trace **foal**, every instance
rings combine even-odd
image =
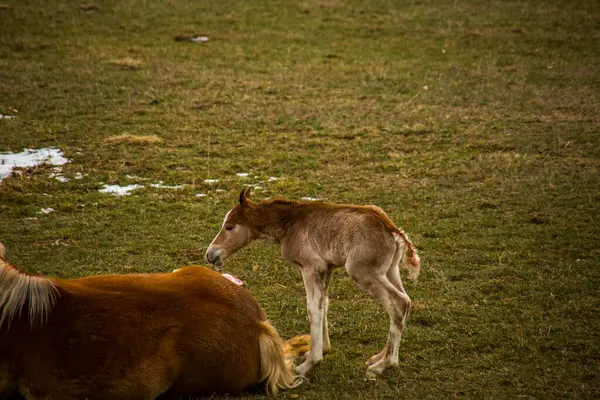
[[[200,267],[183,268],[173,273],[94,276],[69,280],[30,275],[21,272],[2,259],[0,243],[0,399],[24,398],[28,400],[44,399],[87,400],[119,399],[126,400],[180,399],[213,394],[235,393],[264,381],[269,392],[274,393],[298,384],[292,373],[291,356],[300,349],[288,346],[284,349],[277,331],[266,319],[259,305],[246,289],[240,287],[213,271]]]
[[[403,230],[397,228],[390,218],[378,207],[334,204],[317,202],[303,202],[276,200],[255,203],[248,198],[248,188],[240,194],[239,202],[226,215],[221,229],[207,250],[206,260],[219,269],[228,257],[256,239],[267,239],[280,244],[283,258],[299,266],[301,271],[306,292],[311,332],[311,349],[303,363],[296,368],[297,373],[304,376],[314,368],[330,350],[327,320],[328,298],[327,290],[333,268],[343,266],[361,288],[375,298],[384,306],[390,317],[390,326],[388,340],[383,350],[368,360],[367,378],[374,378],[388,368],[397,365],[399,343],[411,302],[403,287],[398,268],[399,261],[415,279],[420,271],[420,260],[413,245]]]

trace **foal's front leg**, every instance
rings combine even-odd
[[[329,305],[329,301],[328,288],[331,277],[333,271],[333,267],[329,267],[325,276],[325,289],[323,303],[324,314],[323,325],[323,354],[326,355],[331,351],[331,347],[328,328],[328,317],[327,317]]]
[[[322,361],[323,357],[323,341],[325,314],[324,305],[324,299],[327,288],[326,279],[328,271],[326,264],[323,268],[308,266],[302,266],[301,270],[306,293],[311,332],[311,347],[304,362],[295,368],[295,372],[303,377],[310,372],[314,367]]]

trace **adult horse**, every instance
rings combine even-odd
[[[206,252],[206,260],[219,268],[230,255],[257,239],[266,239],[280,244],[283,258],[299,266],[302,274],[307,297],[307,304],[311,329],[311,349],[304,362],[295,369],[298,374],[306,376],[330,349],[327,321],[328,298],[327,290],[333,268],[343,266],[361,288],[373,296],[384,306],[390,317],[390,329],[387,343],[383,350],[368,360],[367,378],[373,378],[381,374],[388,368],[398,365],[398,348],[411,302],[404,289],[398,267],[399,262],[416,278],[420,270],[420,261],[413,244],[403,230],[399,229],[379,207],[312,202],[301,202],[285,200],[274,200],[255,203],[248,198],[249,189],[241,192],[238,203],[226,215],[221,228]]]
[[[26,274],[11,266],[0,253],[0,398],[51,399],[65,400],[185,398],[214,394],[236,393],[263,381],[270,394],[295,386],[299,381],[293,376],[291,358],[298,349],[290,348],[284,353],[281,340],[275,329],[266,319],[257,302],[245,288],[240,287],[213,271],[202,267],[187,267],[172,273],[94,276],[67,280]]]

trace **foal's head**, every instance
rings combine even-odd
[[[206,261],[210,264],[212,264],[219,270],[225,260],[231,255],[251,242],[256,238],[256,234],[251,225],[248,216],[252,208],[256,206],[248,197],[249,188],[242,191],[240,195],[239,202],[225,216],[221,229],[208,248],[206,254]]]

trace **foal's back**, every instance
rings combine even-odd
[[[381,208],[371,205],[359,205],[339,204],[320,202],[314,203],[297,203],[297,207],[296,222],[300,225],[307,225],[307,227],[317,226],[331,230],[340,230],[338,229],[351,230],[356,228],[360,225],[361,230],[383,230],[391,232],[396,232],[399,230],[391,219]]]
[[[282,242],[287,249],[286,253],[301,251],[298,247],[315,249],[328,261],[335,265],[342,265],[350,252],[361,247],[367,247],[375,249],[383,247],[388,248],[395,247],[393,233],[400,231],[390,218],[378,207],[369,205],[365,206],[327,203],[298,203],[297,210],[294,220],[290,225],[286,239]]]

